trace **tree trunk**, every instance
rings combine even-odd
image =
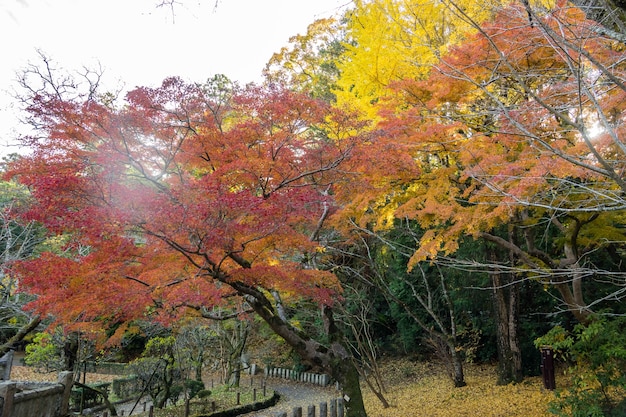
[[[302,360],[314,368],[327,373],[338,381],[346,397],[345,417],[367,417],[360,386],[358,372],[348,351],[344,346],[342,336],[333,319],[332,309],[326,305],[322,307],[322,316],[326,332],[330,341],[327,346],[311,338],[305,333],[297,329],[282,319],[264,294],[241,284],[233,284],[240,292],[248,294],[247,301],[257,314],[269,325],[271,329],[296,351]]]
[[[164,373],[163,384],[161,392],[157,395],[157,399],[156,408],[163,409],[167,404],[167,402],[170,398],[171,394],[171,390],[173,383],[173,372],[172,368],[173,362],[173,357],[163,358],[162,359],[164,362]]]
[[[460,352],[456,349],[454,344],[450,344],[451,352],[451,356],[453,367],[453,375],[452,377],[455,388],[458,388],[466,386],[466,383],[464,379],[463,363],[463,359],[460,354]]]
[[[63,352],[64,370],[73,372],[75,371],[74,367],[78,358],[78,351],[79,345],[78,334],[74,332],[67,334],[63,347]]]
[[[238,319],[236,320],[232,335],[231,350],[229,354],[229,362],[228,366],[229,370],[228,377],[228,382],[231,387],[239,387],[240,385],[242,362],[242,358],[246,345],[249,332],[249,324]]]
[[[367,415],[365,410],[360,386],[358,370],[352,360],[336,358],[333,363],[331,376],[339,382],[340,388],[344,396],[346,417],[366,417]]]
[[[368,286],[360,288],[358,287],[346,286],[344,290],[345,301],[354,303],[353,307],[349,309],[344,306],[340,306],[342,318],[352,335],[352,348],[358,356],[360,360],[354,360],[354,364],[358,371],[361,379],[378,399],[384,408],[391,407],[385,396],[386,391],[384,383],[378,364],[378,360],[377,349],[370,329],[371,323],[369,318],[372,312],[373,307],[372,302],[372,291],[375,287]],[[350,296],[347,290],[351,290],[357,296]],[[365,297],[360,297],[359,292],[366,294]]]
[[[238,387],[240,386],[241,376],[241,367],[240,363],[236,360],[234,362],[234,368],[232,372],[231,377],[229,384],[229,386],[234,387]]]
[[[492,291],[493,301],[496,323],[496,331],[498,358],[497,379],[497,385],[505,385],[512,382],[517,382],[521,381],[523,377],[520,345],[519,340],[518,325],[519,319],[519,284],[514,282],[515,277],[508,274],[504,274],[499,271],[495,270],[490,273],[492,281]],[[495,253],[491,251],[489,255],[494,262],[495,260]]]
[[[202,380],[202,373],[204,360],[203,357],[204,355],[201,353],[197,359],[197,361],[194,367],[195,373],[195,380],[201,382]]]
[[[454,387],[458,388],[466,386],[464,375],[463,358],[454,339],[446,335],[443,335],[433,331],[431,331],[425,340],[431,345],[435,353],[443,364],[449,377],[453,383]]]

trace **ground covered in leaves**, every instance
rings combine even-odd
[[[480,416],[485,417],[538,417],[553,416],[548,410],[548,403],[556,398],[553,393],[544,391],[541,377],[526,378],[522,383],[499,386],[495,385],[496,375],[494,366],[484,365],[467,365],[465,371],[467,386],[462,388],[454,388],[441,365],[431,363],[413,362],[406,360],[396,360],[383,364],[382,369],[387,381],[387,392],[385,396],[392,407],[384,409],[379,400],[364,386],[364,399],[369,417],[415,417],[419,416],[442,417]]]
[[[18,381],[43,382],[57,382],[59,373],[57,372],[44,372],[33,367],[23,366],[16,366],[14,365],[11,370],[11,379]],[[87,374],[84,381],[88,384],[92,384],[100,382],[111,382],[120,376],[88,373]]]
[[[415,417],[419,416],[442,417],[480,416],[485,417],[542,417],[553,416],[548,411],[548,404],[555,399],[554,393],[545,391],[540,377],[527,378],[522,383],[499,386],[495,384],[495,367],[490,365],[467,365],[465,369],[467,386],[462,388],[454,388],[441,365],[435,363],[415,362],[405,359],[385,362],[382,366],[382,371],[385,376],[387,392],[385,396],[392,407],[384,409],[380,402],[364,384],[363,388],[364,398],[369,417]],[[57,373],[41,373],[27,367],[15,366],[12,371],[12,379],[35,381],[56,381]],[[181,416],[182,409],[155,410],[155,417]],[[87,383],[103,382],[111,380],[115,376],[87,374]],[[241,403],[244,404],[248,401],[246,389],[242,394]],[[229,402],[227,398],[220,398],[217,402]],[[215,390],[213,400],[217,399],[219,390]]]

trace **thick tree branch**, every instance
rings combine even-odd
[[[19,331],[6,342],[0,346],[0,357],[6,353],[13,348],[17,343],[21,342],[24,338],[38,327],[42,320],[40,316],[36,315],[25,325],[19,329]]]

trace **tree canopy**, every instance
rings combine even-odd
[[[55,72],[46,58],[42,68],[29,67],[20,80],[34,134],[22,140],[33,152],[10,163],[6,176],[28,187],[34,202],[17,210],[25,220],[39,222],[62,247],[16,265],[22,288],[37,298],[28,306],[69,329],[117,341],[133,320],[142,318],[169,323],[183,315],[210,317],[212,307],[254,311],[309,364],[327,370],[350,389],[349,417],[365,415],[353,356],[376,357],[362,326],[383,302],[404,319],[409,317],[452,363],[455,385],[464,386],[462,367],[463,337],[481,332],[468,310],[467,288],[490,285],[500,360],[512,362],[512,381],[520,378],[522,353],[517,342],[522,288],[536,298],[539,290],[556,298],[552,313],[565,313],[583,327],[612,326],[597,314],[622,315],[625,292],[626,150],[624,139],[626,91],[626,50],[619,15],[610,21],[594,7],[609,7],[605,2],[521,1],[356,1],[342,19],[319,20],[272,57],[265,70],[266,83],[241,87],[221,75],[199,84],[168,77],[159,87],[137,87],[121,100],[99,89],[97,73],[86,72],[80,81]],[[315,305],[321,333],[299,325],[285,313],[285,305]],[[341,303],[343,312],[359,352],[351,352],[334,314]],[[381,298],[368,299],[380,289]]]

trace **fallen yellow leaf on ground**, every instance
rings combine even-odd
[[[548,404],[555,398],[554,393],[544,390],[541,377],[526,378],[522,383],[496,386],[496,371],[494,366],[486,365],[466,365],[465,370],[467,386],[460,388],[453,387],[442,366],[431,363],[417,363],[406,360],[398,360],[384,364],[383,373],[388,380],[386,397],[392,407],[384,409],[375,396],[363,385],[364,399],[369,417],[416,417],[420,416],[437,417],[517,417],[540,417],[553,416],[548,411]]]

